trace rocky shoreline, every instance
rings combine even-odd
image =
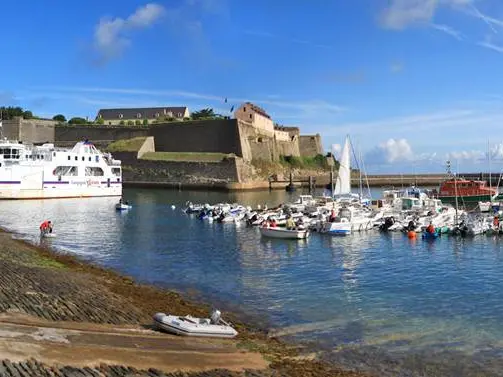
[[[0,375],[11,376],[262,376],[337,376],[356,377],[364,374],[343,371],[330,365],[301,355],[301,348],[268,337],[266,332],[242,322],[239,316],[231,313],[226,315],[241,334],[234,340],[193,340],[159,333],[151,330],[152,315],[159,311],[206,316],[210,308],[206,305],[187,301],[179,294],[150,286],[137,284],[131,279],[109,270],[86,263],[70,255],[62,254],[12,238],[10,233],[2,231],[0,235],[0,361]]]

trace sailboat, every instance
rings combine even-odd
[[[333,197],[339,206],[339,212],[334,216],[332,216],[331,220],[324,223],[321,230],[322,233],[341,235],[347,235],[355,231],[367,230],[372,228],[375,220],[372,216],[372,211],[368,208],[362,205],[362,196],[351,192],[351,178],[350,155],[350,143],[349,136],[346,136],[345,142],[341,153],[339,170],[333,195]]]
[[[351,190],[351,169],[350,146],[351,148],[350,140],[348,135],[345,140],[344,146],[343,146],[339,163],[339,169],[335,187],[333,194],[334,199],[340,202],[352,202],[357,201],[360,203],[366,203],[370,200],[363,198],[362,191],[362,185],[361,168],[360,171],[360,194],[353,193]]]

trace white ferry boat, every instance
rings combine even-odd
[[[55,148],[53,144],[44,144],[40,146],[34,146],[5,140],[0,142],[0,199],[28,199],[115,196],[122,196],[122,182],[121,161],[113,159],[111,155],[102,153],[89,141],[78,142],[72,149]]]

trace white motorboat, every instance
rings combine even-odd
[[[164,313],[156,313],[153,318],[156,328],[178,335],[187,336],[212,337],[234,338],[238,333],[231,325],[221,319],[221,315],[220,311],[216,310],[212,313],[210,318],[199,318],[188,315],[184,316],[168,315]]]
[[[123,210],[127,210],[132,208],[132,206],[128,204],[122,203],[117,203],[115,206],[116,210],[120,210],[119,211]]]
[[[340,221],[336,222],[326,222],[322,224],[322,227],[320,231],[321,233],[325,233],[331,235],[342,235],[342,236],[351,234],[352,226],[348,219],[344,218],[341,218]]]
[[[295,230],[291,230],[284,228],[275,227],[273,228],[264,227],[260,227],[260,232],[262,236],[266,237],[284,239],[307,239],[309,236],[309,230],[303,229]]]

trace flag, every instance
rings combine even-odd
[[[233,112],[234,108],[234,106],[232,106],[230,110],[230,112]]]
[[[225,98],[225,103],[227,103],[227,98]]]

